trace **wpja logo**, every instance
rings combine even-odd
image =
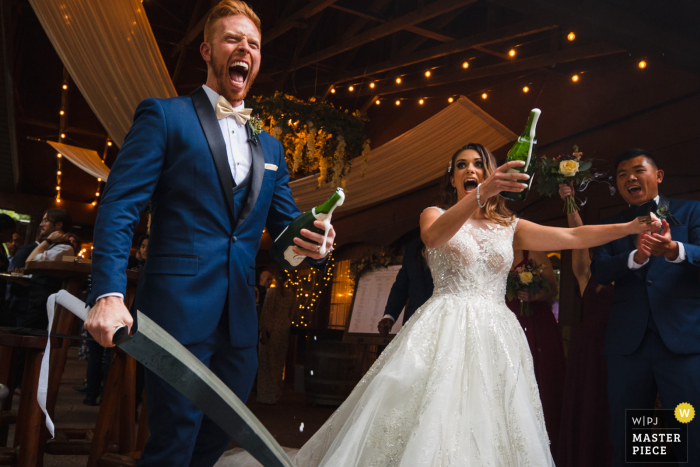
[[[688,423],[694,418],[695,412],[693,407],[687,403],[681,403],[674,409],[655,410],[651,409],[626,409],[626,462],[656,463],[661,462],[688,462]]]

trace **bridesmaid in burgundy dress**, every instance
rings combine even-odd
[[[514,255],[513,269],[532,259],[538,264],[543,264],[547,266],[542,275],[548,279],[550,287],[533,296],[525,292],[519,292],[517,299],[507,301],[507,305],[516,315],[525,333],[533,358],[536,378],[539,388],[546,428],[550,439],[552,456],[556,458],[559,436],[566,364],[565,360],[562,337],[553,313],[550,300],[557,295],[557,284],[555,275],[546,253],[523,250],[515,250]],[[520,316],[520,300],[530,302],[531,316]]]
[[[557,467],[599,466],[603,467],[611,464],[612,448],[609,438],[609,409],[607,397],[607,385],[606,360],[603,350],[609,310],[613,294],[613,286],[600,286],[591,275],[590,268],[591,259],[588,249],[572,250],[572,265],[575,276],[578,282],[583,304],[582,319],[574,335],[570,349],[568,369],[566,376],[561,425],[556,462]],[[569,227],[577,227],[584,224],[577,212],[567,214]],[[563,199],[573,193],[572,187],[560,184],[560,194]]]

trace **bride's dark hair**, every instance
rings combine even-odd
[[[474,150],[481,156],[484,166],[484,177],[487,178],[497,169],[497,164],[495,158],[491,152],[482,145],[477,143],[469,143],[455,152],[452,157],[448,169],[443,178],[442,185],[441,198],[439,206],[446,210],[456,204],[458,200],[457,190],[452,184],[452,179],[455,169],[455,162],[458,155],[467,150]],[[509,225],[515,221],[516,217],[506,206],[506,200],[499,196],[494,196],[487,200],[485,210],[485,214],[488,219],[493,222],[500,225]]]

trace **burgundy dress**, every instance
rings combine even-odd
[[[597,282],[591,276],[583,295],[583,318],[573,338],[569,358],[569,364],[566,377],[561,426],[556,463],[557,467],[568,466],[609,466],[611,462],[612,447],[609,437],[610,420],[607,393],[607,383],[606,360],[604,353],[604,344],[610,306],[613,296],[613,285],[599,287]]]
[[[530,302],[531,316],[520,316],[520,301],[516,299],[506,301],[507,305],[516,315],[526,335],[533,358],[535,374],[539,389],[547,431],[550,439],[552,456],[556,459],[561,419],[566,365],[562,337],[552,310],[550,303],[545,301],[536,301]],[[523,250],[523,260],[516,267],[525,264],[529,258],[529,251]]]

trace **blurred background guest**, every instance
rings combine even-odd
[[[582,318],[573,337],[568,359],[568,366],[565,380],[561,423],[556,464],[561,467],[590,466],[609,466],[612,458],[612,445],[609,438],[610,421],[607,394],[607,370],[604,346],[609,310],[613,295],[613,285],[601,286],[593,278],[590,270],[591,253],[588,249],[572,250],[572,267],[582,299]],[[567,214],[568,227],[583,226],[581,215],[576,211]],[[575,194],[572,186],[561,184],[559,192],[562,200]]]
[[[69,233],[68,236],[68,240],[74,251],[74,253],[77,257],[79,255],[82,249],[82,241],[78,235],[74,233]]]
[[[530,259],[538,265],[546,265],[542,275],[550,285],[534,296],[525,291],[519,291],[517,299],[507,300],[507,305],[515,314],[525,333],[533,359],[535,375],[539,388],[545,422],[551,444],[552,457],[556,457],[560,423],[566,365],[562,336],[552,309],[551,301],[558,293],[556,277],[546,253],[523,250],[515,250],[512,269],[527,264]],[[530,316],[521,316],[520,301],[529,302],[531,312]]]
[[[149,235],[146,234],[139,237],[135,245],[136,250],[135,255],[129,256],[128,260],[127,269],[142,270],[147,258],[147,252],[149,239]]]
[[[20,235],[16,233],[16,225],[14,220],[9,216],[5,214],[0,214],[0,245],[4,244],[4,247],[0,247],[0,272],[7,272],[12,270],[12,265],[19,242]],[[0,289],[3,293],[0,293],[0,326],[13,326],[14,318],[9,316],[9,311],[10,285],[3,280],[0,280]],[[17,239],[15,244],[15,238]]]
[[[262,314],[259,326],[260,332],[259,360],[257,390],[257,401],[266,404],[275,404],[281,394],[284,367],[287,354],[295,295],[287,285],[288,275],[286,271],[279,271],[276,276],[276,287],[269,288],[263,307]]]
[[[260,321],[263,307],[267,292],[271,285],[273,281],[274,277],[270,271],[264,270],[260,275],[259,280],[259,284],[256,288],[256,301],[257,307],[258,321]]]

